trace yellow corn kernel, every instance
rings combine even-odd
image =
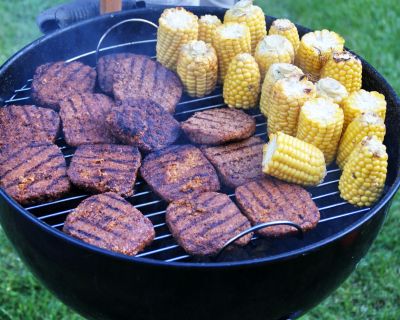
[[[370,111],[375,113],[385,120],[386,112],[386,101],[384,95],[374,91],[369,92],[362,89],[360,91],[354,92],[347,97],[343,100],[342,107],[344,111],[345,120],[344,125],[344,131],[350,123],[352,121],[363,113]]]
[[[200,17],[199,21],[199,25],[198,40],[201,40],[207,43],[208,43],[212,44],[214,33],[217,27],[221,25],[222,23],[218,17],[214,15],[205,15]]]
[[[209,44],[207,44],[203,41],[194,40],[182,46],[177,67],[177,72],[182,82],[187,93],[193,97],[202,97],[212,92],[215,88],[218,75],[218,63],[215,49]]]
[[[276,82],[272,89],[271,97],[268,114],[268,134],[270,135],[281,131],[289,135],[295,136],[297,131],[298,119],[301,107],[303,106],[305,102],[315,97],[316,91],[314,84],[305,77],[301,79],[295,78],[285,78]]]
[[[324,155],[317,147],[281,132],[271,136],[268,144],[263,147],[263,172],[279,179],[292,183],[299,184],[305,186],[313,186],[322,182],[326,174],[326,169]]]
[[[157,60],[166,67],[172,70],[176,69],[178,59],[181,47],[185,44],[192,40],[197,40],[198,34],[198,17],[183,8],[171,8],[163,11],[163,12],[159,20],[159,26],[157,34],[157,43],[156,48],[157,56]]]
[[[251,53],[251,41],[249,28],[245,24],[233,23],[225,23],[217,28],[214,34],[213,45],[216,50],[218,59],[219,78],[220,82],[223,82],[228,69],[230,63],[235,56],[241,53]]]
[[[322,98],[316,98],[306,102],[302,107],[299,116],[298,128],[296,137],[301,140],[309,143],[319,148],[324,154],[326,165],[328,165],[335,159],[343,127],[344,117],[343,110],[330,99]]]
[[[292,77],[300,80],[304,75],[301,69],[297,67],[292,64],[284,63],[276,63],[271,65],[263,81],[261,92],[260,107],[261,112],[267,117],[271,99],[272,89],[276,82],[279,80]]]
[[[248,27],[250,31],[251,37],[251,53],[254,53],[256,47],[258,43],[266,34],[266,23],[265,16],[263,11],[260,7],[253,5],[253,0],[241,0],[235,4],[232,8],[226,11],[224,18],[224,23],[228,22],[245,23]]]
[[[223,87],[223,93],[224,101],[229,107],[247,109],[257,106],[260,90],[260,74],[258,66],[254,58],[248,53],[243,53],[237,55],[230,63]]]
[[[341,53],[334,53],[332,57],[328,60],[324,66],[321,71],[321,77],[330,77],[342,83],[346,88],[349,93],[351,93],[360,90],[362,86],[362,64],[360,60],[354,55],[349,52],[345,51]]]
[[[378,139],[374,136],[367,136],[358,144],[349,157],[339,181],[339,186],[340,196],[345,200],[354,205],[362,207],[365,206],[370,206],[378,200],[382,194],[384,187],[387,174],[388,157],[385,145]]]
[[[316,81],[319,79],[321,70],[326,61],[331,57],[334,52],[342,52],[343,50],[345,41],[341,36],[334,32],[325,30],[307,33],[302,37],[295,60],[295,64],[301,68],[311,80]]]
[[[322,78],[316,83],[317,97],[327,98],[331,99],[334,103],[338,104],[341,106],[344,99],[348,97],[348,93],[345,87],[338,81],[334,79],[327,77],[326,78]]]
[[[291,43],[294,49],[295,53],[297,52],[300,42],[299,34],[297,28],[290,20],[286,19],[277,19],[275,20],[274,20],[269,30],[268,34],[271,35],[279,35],[283,36],[288,39]]]
[[[282,36],[278,35],[271,35],[263,38],[259,43],[256,48],[255,54],[255,58],[259,66],[261,75],[261,80],[263,81],[265,76],[269,69],[272,64],[277,63],[294,63],[294,50],[292,45],[289,40]]]
[[[343,169],[347,161],[350,154],[355,148],[362,140],[366,136],[375,136],[379,141],[383,142],[386,131],[386,128],[384,122],[381,117],[376,114],[372,112],[366,112],[354,119],[348,126],[341,139],[339,147],[336,161],[339,167]]]

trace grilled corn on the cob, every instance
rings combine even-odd
[[[266,34],[266,25],[265,16],[263,11],[260,7],[253,5],[253,0],[241,0],[234,5],[231,9],[227,10],[224,19],[224,23],[229,22],[245,23],[249,28],[251,36],[251,53],[253,53],[258,43]]]
[[[316,185],[322,182],[326,174],[326,169],[324,155],[317,147],[281,132],[271,136],[268,144],[263,147],[263,172],[282,180],[293,183],[299,184],[305,186],[311,186]]]
[[[198,22],[199,24],[198,40],[201,40],[207,43],[208,43],[212,44],[213,38],[216,28],[222,24],[222,23],[218,17],[214,15],[203,15],[205,16],[201,16]]]
[[[328,165],[334,160],[338,147],[342,131],[344,119],[343,110],[336,104],[329,99],[323,98],[316,98],[306,102],[302,107],[299,116],[298,128],[296,137],[301,140],[312,144],[320,149],[324,154],[326,165]]]
[[[272,24],[269,30],[269,35],[279,35],[283,36],[288,39],[291,43],[294,49],[295,53],[297,52],[300,42],[299,34],[297,28],[290,20],[286,19],[276,19]]]
[[[379,198],[383,191],[387,173],[388,157],[385,145],[378,139],[374,136],[367,136],[357,146],[350,155],[341,175],[339,182],[339,186],[340,196],[351,204],[359,206],[369,206],[375,203]]]
[[[225,80],[223,90],[223,95],[225,103],[230,107],[248,109],[256,106],[258,101],[260,89],[260,74],[258,66],[254,58],[248,53],[237,54],[230,64]]]
[[[346,88],[349,93],[351,93],[360,90],[362,85],[362,65],[360,60],[354,55],[346,51],[341,53],[334,53],[326,63],[321,71],[321,77],[330,77],[335,79],[342,83]]]
[[[212,92],[215,88],[218,75],[218,64],[215,49],[209,44],[202,41],[193,40],[182,46],[178,61],[177,72],[188,94],[193,97],[202,97]]]
[[[349,125],[343,135],[340,142],[338,153],[336,161],[339,167],[343,169],[347,161],[349,156],[356,146],[361,142],[364,137],[369,136],[375,136],[379,141],[383,142],[384,137],[386,132],[386,128],[384,122],[381,117],[376,114],[372,112],[366,112],[361,115],[353,120]]]
[[[331,99],[334,103],[341,105],[344,99],[348,97],[348,93],[345,87],[338,81],[334,79],[328,77],[326,78],[322,78],[316,83],[317,97],[327,98]]]
[[[198,17],[183,8],[172,8],[164,10],[159,20],[159,26],[157,34],[157,43],[156,48],[157,56],[157,60],[166,67],[170,69],[175,70],[182,45],[192,40],[197,40],[198,34]]]

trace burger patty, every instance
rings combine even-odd
[[[107,118],[108,127],[114,136],[122,143],[139,147],[139,149],[145,152],[149,152],[161,149],[175,142],[180,134],[180,125],[174,118],[159,105],[153,101],[141,99],[142,100],[132,100],[125,103],[120,107],[113,109]]]
[[[250,223],[247,218],[243,215],[227,195],[214,192],[206,192],[188,198],[184,198],[174,201],[168,206],[166,214],[166,222],[173,236],[179,244],[188,254],[200,256],[216,255],[228,240],[251,227]],[[252,234],[249,234],[237,240],[235,244],[242,246],[246,245],[251,240]]]
[[[263,141],[257,137],[252,137],[241,142],[226,144],[226,145],[211,147],[202,147],[201,149],[203,153],[216,169],[223,184],[229,187],[235,188],[246,183],[263,177],[262,166],[262,159],[263,155],[262,151],[263,145]]]
[[[68,63],[61,61],[60,62],[50,63],[39,66],[36,70],[32,83],[32,97],[37,104],[51,108],[57,111],[59,110],[59,103],[73,94],[80,93],[93,92],[96,79],[96,71],[92,68],[77,61]]]
[[[47,108],[42,108],[31,105],[18,106],[16,105],[12,105],[6,107],[0,108],[0,147],[9,144],[20,144],[21,141],[28,142],[54,142],[58,134],[60,127],[60,119],[57,113]]]
[[[182,128],[192,142],[199,144],[217,145],[229,142],[242,140],[248,138],[254,134],[256,127],[254,119],[241,110],[224,108],[217,109],[213,109],[197,112],[182,124]]]
[[[291,184],[272,178],[266,178],[246,184],[237,188],[235,192],[237,202],[243,213],[246,215],[253,225],[269,222],[283,220],[294,222],[300,226],[304,232],[315,228],[320,218],[320,214],[318,208],[307,191],[298,185]],[[268,237],[277,237],[296,232],[295,227],[283,226],[277,226],[265,228],[258,231],[260,235]]]
[[[120,145],[104,144],[99,144],[95,145],[83,145],[77,148],[67,172],[71,182],[78,187],[90,192],[101,193],[111,191],[123,196],[128,197],[133,195],[136,176],[141,163],[141,155],[136,147]]]
[[[68,179],[65,160],[61,152],[57,146],[51,143],[45,142],[35,142],[30,144],[18,145],[8,145],[0,149],[0,185],[8,194],[21,204],[29,204],[57,199],[69,191],[70,187],[70,183]]]
[[[64,232],[87,243],[101,248],[131,256],[135,255],[153,242],[155,234],[154,227],[149,219],[145,217],[142,213],[121,197],[114,193],[109,192],[103,194],[91,196],[80,203],[73,212],[68,215],[63,228]]]
[[[116,140],[105,124],[107,115],[114,107],[113,100],[103,94],[79,93],[71,96],[62,102],[60,104],[60,114],[63,125],[63,130],[66,142],[71,146],[78,146],[84,144],[91,144],[112,143],[116,142]]]
[[[167,148],[150,154],[144,159],[142,167],[140,169],[141,175],[154,191],[164,199],[169,202],[176,200],[189,195],[193,195],[208,191],[218,191],[220,186],[217,174],[214,168],[211,164],[204,156],[198,148],[190,145],[181,145],[179,146],[172,146]]]

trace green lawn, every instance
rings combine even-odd
[[[301,24],[316,29],[326,28],[335,30],[346,38],[348,46],[364,57],[385,76],[398,92],[400,92],[400,7],[396,0],[383,0],[379,1],[363,0],[344,1],[310,0],[295,1],[291,0],[268,1],[260,0],[259,4],[263,5],[267,14],[279,17],[287,17]],[[400,195],[398,194],[393,204],[389,218],[367,257],[360,263],[355,273],[330,297],[302,319],[306,320],[363,319],[390,320],[400,319]],[[0,319],[81,319],[54,298],[34,279],[15,254],[3,232],[0,229]],[[44,8],[63,1],[49,0],[19,0],[17,1],[0,1],[0,18],[2,22],[0,29],[0,63],[20,48],[40,35],[34,23],[35,15]]]

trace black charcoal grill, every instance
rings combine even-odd
[[[399,187],[400,101],[391,87],[375,69],[363,60],[363,87],[368,90],[376,90],[384,94],[388,102],[386,143],[389,155],[389,172],[383,198],[372,208],[357,208],[339,198],[338,185],[340,171],[336,165],[329,166],[326,180],[317,187],[309,189],[321,213],[321,219],[316,229],[301,237],[293,236],[281,239],[264,239],[254,236],[250,244],[244,248],[225,251],[215,259],[200,260],[186,254],[173,239],[164,221],[166,203],[154,194],[140,177],[135,185],[135,195],[127,200],[151,219],[155,227],[156,237],[152,245],[135,257],[128,257],[91,246],[65,235],[61,231],[66,216],[88,195],[77,190],[62,199],[23,208],[1,190],[1,204],[0,221],[7,235],[23,260],[40,281],[62,301],[84,316],[95,319],[283,319],[303,313],[317,304],[341,284],[350,274],[369,248],[381,227],[395,193]],[[156,23],[164,7],[152,7],[99,17],[78,24],[39,39],[16,54],[0,68],[0,103],[5,104],[29,104],[31,78],[36,67],[49,61],[66,60],[79,60],[90,65],[95,66],[98,41],[109,28],[124,20],[134,18],[145,19]],[[106,37],[99,53],[132,52],[155,56],[156,30],[147,23],[122,23]],[[184,96],[176,108],[176,118],[181,122],[197,111],[224,106],[220,87],[213,93],[206,97],[195,99]],[[267,140],[265,118],[256,110],[251,112],[257,123],[256,135]],[[223,17],[224,9],[194,7],[189,9],[198,15],[209,13]],[[75,150],[67,146],[61,136],[57,142],[68,163]],[[226,193],[234,199],[234,190],[224,189]],[[300,34],[309,30],[299,26]],[[268,16],[268,25],[273,20]]]

